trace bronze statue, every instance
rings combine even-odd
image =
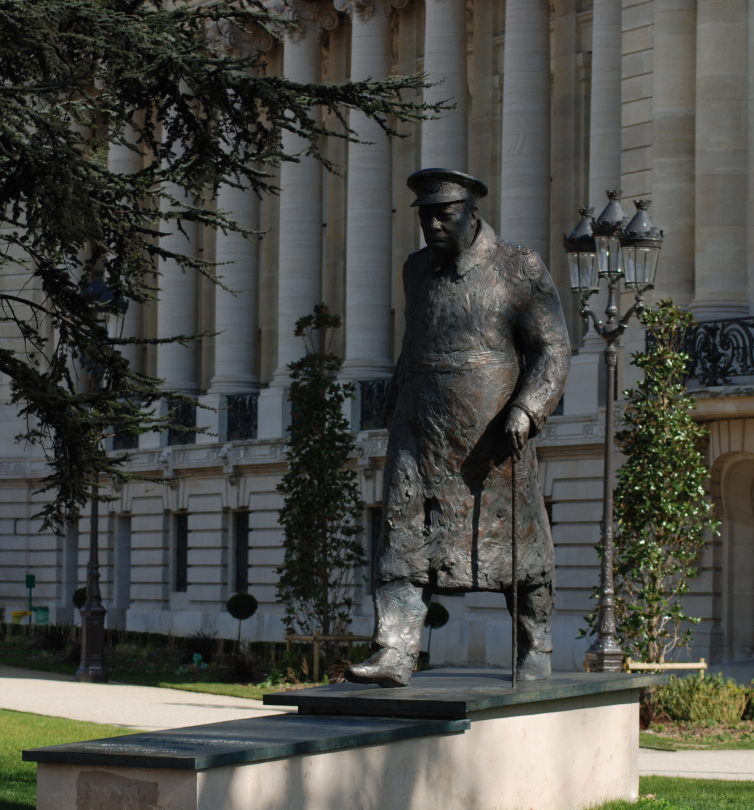
[[[531,441],[560,400],[570,362],[570,345],[557,291],[539,255],[527,248],[499,239],[478,213],[477,200],[488,193],[485,184],[466,174],[441,169],[425,169],[409,176],[427,247],[411,254],[403,267],[407,321],[402,350],[389,390],[386,411],[389,439],[384,477],[383,522],[376,567],[374,654],[365,662],[345,671],[349,681],[390,686],[408,686],[419,654],[422,628],[430,595],[485,591],[502,592],[512,612],[511,533],[511,456],[517,458],[518,677],[523,680],[547,679],[551,672],[551,620],[554,604],[554,549],[537,473],[536,455]]]

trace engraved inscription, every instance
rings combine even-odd
[[[103,771],[86,771],[79,774],[76,784],[78,810],[126,810],[157,810],[159,795],[158,783],[128,778]]]

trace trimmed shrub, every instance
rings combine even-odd
[[[736,724],[742,719],[750,698],[750,690],[745,686],[737,684],[733,679],[726,680],[720,675],[704,677],[700,675],[691,675],[680,678],[671,675],[669,684],[655,688],[654,696],[654,709],[657,714],[666,714],[671,720],[694,723],[700,723],[712,721],[730,725]]]
[[[207,663],[211,663],[218,650],[220,642],[217,637],[217,632],[208,633],[201,630],[186,637],[184,641],[184,663],[193,663],[193,656],[198,653],[202,656],[202,660]]]

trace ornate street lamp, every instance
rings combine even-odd
[[[87,565],[87,579],[86,602],[80,612],[82,620],[80,665],[75,676],[79,682],[104,683],[108,681],[105,659],[105,618],[107,611],[102,602],[100,587],[98,532],[99,524],[98,475],[95,473],[95,479],[91,487],[91,506],[89,559]],[[114,294],[99,277],[95,277],[82,294],[83,298],[94,303],[108,303],[114,299]],[[92,385],[99,386],[102,378],[103,370],[97,363],[90,363],[88,367]],[[118,302],[119,309],[125,313],[129,303],[121,298]],[[121,305],[121,301],[125,301],[125,306]]]
[[[621,191],[608,191],[609,204],[595,221],[589,223],[590,209],[579,209],[582,219],[570,237],[564,239],[572,280],[572,291],[581,297],[581,314],[585,319],[591,317],[595,330],[607,343],[603,353],[606,369],[606,390],[605,441],[601,551],[601,568],[596,639],[586,653],[586,663],[590,672],[613,672],[622,670],[623,652],[616,640],[616,629],[613,572],[613,545],[614,535],[613,512],[614,440],[614,392],[617,355],[616,343],[626,329],[633,313],[640,317],[645,308],[643,297],[646,290],[653,288],[663,236],[648,215],[649,201],[635,200],[637,213],[628,225],[624,225],[626,217],[620,204]],[[605,322],[599,321],[589,307],[589,298],[597,291],[599,284],[588,269],[593,249],[600,277],[608,280],[608,299]],[[619,288],[621,277],[634,293],[636,301],[619,320]]]

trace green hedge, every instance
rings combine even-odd
[[[700,723],[712,721],[732,725],[743,719],[754,719],[754,682],[748,686],[737,684],[734,679],[725,679],[720,675],[703,677],[699,674],[678,678],[672,675],[668,684],[657,688],[654,693],[654,706],[656,714],[665,714],[673,721]]]

